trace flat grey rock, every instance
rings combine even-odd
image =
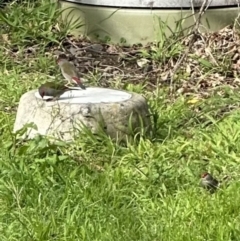
[[[68,141],[74,139],[77,135],[81,135],[81,130],[84,125],[92,131],[92,133],[97,134],[100,129],[105,131],[110,137],[120,139],[127,135],[139,132],[142,125],[147,131],[151,129],[151,124],[148,106],[144,97],[135,93],[130,93],[122,91],[103,88],[97,88],[91,87],[86,90],[79,90],[75,89],[64,93],[59,100],[47,102],[40,97],[37,90],[33,90],[23,94],[20,100],[14,127],[14,132],[24,127],[25,124],[33,123],[37,126],[37,130],[29,129],[27,134],[28,138],[32,138],[37,134],[45,135]]]

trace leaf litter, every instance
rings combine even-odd
[[[89,79],[89,73],[93,74],[99,74],[97,86],[107,87],[111,87],[116,80],[120,82],[119,88],[123,88],[127,84],[142,84],[146,90],[153,91],[158,87],[167,89],[170,85],[169,72],[173,69],[181,55],[189,46],[189,36],[182,39],[179,43],[181,51],[173,56],[169,55],[165,58],[156,57],[156,51],[158,51],[158,43],[150,43],[145,46],[138,44],[127,46],[115,45],[107,43],[95,43],[82,38],[77,39],[72,36],[68,36],[62,43],[63,52],[68,55],[69,59],[77,66],[81,74],[85,79]],[[209,98],[214,95],[224,98],[229,98],[229,92],[239,90],[240,84],[240,36],[238,31],[232,26],[227,26],[219,31],[211,33],[205,33],[198,35],[192,47],[176,73],[173,84],[175,89],[175,97],[182,95],[188,97],[187,103],[191,105],[199,104],[200,100]],[[219,109],[219,113],[225,113],[236,108],[239,108],[239,104],[234,99]]]
[[[114,45],[106,43],[94,43],[82,38],[75,38],[72,36],[68,36],[62,42],[63,51],[77,67],[82,75],[87,77],[90,72],[100,74],[98,86],[109,87],[114,80],[120,79],[123,87],[125,83],[140,84],[144,83],[146,89],[152,90],[159,86],[169,86],[168,72],[175,66],[178,59],[176,56],[172,57],[170,56],[162,61],[162,59],[153,57],[153,49],[157,47],[157,43],[151,43],[145,46],[138,44],[127,46]],[[176,75],[174,83],[175,87],[177,93],[187,95],[197,94],[202,97],[209,97],[217,87],[226,86],[233,89],[238,88],[240,84],[239,74],[240,72],[240,41],[239,34],[232,26],[228,26],[218,32],[201,34],[195,41],[191,50],[182,64]],[[188,47],[188,36],[181,43],[183,51]],[[57,52],[61,53],[60,47]]]
[[[109,87],[114,86],[115,81],[119,83],[118,88],[123,88],[127,84],[142,84],[147,91],[154,91],[157,87],[168,88],[170,84],[169,73],[174,67],[181,56],[189,46],[190,36],[187,36],[180,39],[174,44],[178,45],[177,50],[172,56],[168,53],[165,57],[163,53],[159,54],[159,43],[150,43],[144,46],[140,44],[135,44],[131,46],[126,46],[114,44],[94,42],[82,37],[76,37],[69,35],[64,38],[59,46],[54,45],[47,47],[45,51],[46,56],[55,56],[63,53],[66,54],[70,61],[74,63],[79,71],[81,77],[85,79],[91,79],[92,76],[97,75],[97,83],[92,84],[104,87]],[[193,45],[175,75],[173,84],[175,91],[175,96],[183,95],[192,97],[188,102],[192,104],[197,103],[199,99],[207,98],[215,94],[224,95],[224,89],[227,88],[233,91],[239,89],[240,83],[240,39],[239,32],[232,26],[228,26],[217,32],[199,34],[195,39]],[[24,53],[19,54],[18,59],[18,48],[6,49],[7,53],[13,57],[18,63],[24,55],[24,60],[35,58],[40,47],[36,45],[24,48]],[[2,37],[5,41],[9,41],[4,34]],[[172,46],[166,46],[165,51],[169,49]]]

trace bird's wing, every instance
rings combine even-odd
[[[78,76],[75,66],[71,63],[70,62],[66,64],[63,64],[62,68],[62,72],[63,71],[68,75],[72,77],[78,77]]]
[[[41,87],[49,89],[58,90],[64,90],[68,88],[63,84],[65,83],[59,82],[48,82],[43,84],[42,83]]]

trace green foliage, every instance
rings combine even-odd
[[[1,170],[0,189],[1,206],[0,211],[0,222],[4,225],[4,220],[8,220],[9,225],[4,228],[0,235],[3,240],[12,240],[22,238],[29,240],[66,240],[82,239],[87,240],[160,240],[229,240],[233,236],[237,237],[239,220],[237,211],[239,199],[237,194],[239,174],[240,170],[238,166],[239,158],[238,153],[240,149],[239,135],[240,131],[238,123],[240,112],[236,111],[231,114],[220,117],[219,113],[226,104],[233,104],[238,97],[238,93],[232,93],[233,99],[225,98],[220,103],[218,95],[195,106],[188,105],[185,98],[178,98],[174,103],[170,103],[161,89],[151,94],[148,102],[155,119],[155,131],[153,139],[141,139],[123,145],[113,141],[105,135],[97,136],[85,129],[80,138],[71,143],[53,142],[42,136],[38,136],[31,140],[18,139],[32,124],[15,134],[10,134],[6,131],[1,134],[6,137],[2,143],[2,149],[0,163]],[[232,176],[228,187],[223,187],[215,194],[211,195],[198,186],[200,173],[208,170],[221,180],[226,175]],[[195,107],[204,109],[202,115],[193,112]],[[2,120],[2,129],[6,129],[7,122]]]
[[[48,0],[42,0],[35,3],[30,1],[24,2],[20,5],[16,2],[12,4],[8,4],[4,9],[0,9],[0,20],[1,32],[4,34],[9,34],[9,40],[8,40],[11,45],[28,45],[39,44],[43,45],[54,44],[59,44],[60,40],[65,36],[71,28],[76,28],[81,27],[81,24],[77,21],[66,23],[59,21],[61,16],[62,12],[67,10],[61,10],[57,2]],[[71,10],[68,14],[71,15]]]
[[[117,240],[131,241],[136,240],[193,241],[211,240],[222,241],[239,239],[239,175],[240,131],[239,92],[226,88],[221,88],[221,96],[217,90],[210,98],[191,104],[188,97],[170,98],[163,87],[158,87],[153,91],[147,91],[143,85],[126,84],[125,89],[143,94],[147,98],[150,109],[153,127],[150,139],[140,135],[124,144],[112,140],[104,134],[97,136],[85,128],[81,136],[71,143],[57,141],[41,136],[28,140],[20,137],[30,128],[35,128],[31,123],[16,133],[12,133],[18,102],[24,92],[37,86],[48,78],[51,72],[56,73],[55,64],[51,58],[45,55],[45,45],[51,43],[57,43],[68,30],[59,33],[52,31],[59,13],[54,4],[46,1],[34,3],[13,4],[1,13],[1,34],[9,33],[10,45],[19,44],[18,53],[15,57],[6,54],[5,50],[9,47],[9,43],[3,43],[0,53],[1,60],[0,69],[0,142],[0,240],[6,241],[19,240],[47,240],[69,241],[76,240]],[[199,187],[199,175],[207,170],[220,180],[227,174],[231,180],[212,195]],[[153,51],[154,58],[165,61],[171,56],[177,56],[180,46],[169,46],[164,33],[166,26],[161,22],[163,30],[159,37],[159,47]],[[33,58],[25,58],[24,52],[32,41],[40,46]],[[204,66],[210,70],[209,63],[201,61]],[[98,81],[97,74],[92,77]],[[35,29],[28,28],[35,25]]]
[[[165,64],[170,58],[174,58],[178,57],[181,53],[183,49],[180,40],[183,36],[182,22],[183,20],[177,22],[174,30],[171,29],[168,25],[168,21],[164,22],[165,21],[162,21],[160,17],[155,16],[154,18],[156,22],[157,21],[158,25],[158,29],[156,29],[156,36],[157,44],[150,47],[150,51],[142,50],[142,56],[145,57],[150,58],[154,60],[160,61],[160,63]]]

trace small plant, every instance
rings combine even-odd
[[[1,34],[8,34],[9,32],[13,33],[7,37],[9,37],[9,43],[12,45],[32,45],[37,44],[46,45],[55,43],[56,44],[65,36],[71,28],[81,27],[81,24],[76,21],[69,21],[64,24],[63,22],[58,23],[61,15],[63,11],[69,11],[68,15],[71,15],[72,9],[70,12],[69,9],[63,10],[59,9],[59,5],[55,2],[50,1],[46,0],[43,0],[37,4],[33,2],[27,2],[18,6],[18,3],[8,4],[4,9],[0,9],[0,18]]]
[[[142,51],[142,56],[145,57],[158,61],[164,65],[170,58],[174,58],[178,57],[181,53],[183,49],[182,45],[181,44],[181,40],[183,37],[183,33],[182,24],[183,20],[177,22],[174,30],[171,29],[168,25],[167,20],[166,22],[162,21],[160,17],[155,16],[154,18],[157,23],[158,27],[155,31],[156,31],[156,45],[151,46],[149,51],[143,50]]]

